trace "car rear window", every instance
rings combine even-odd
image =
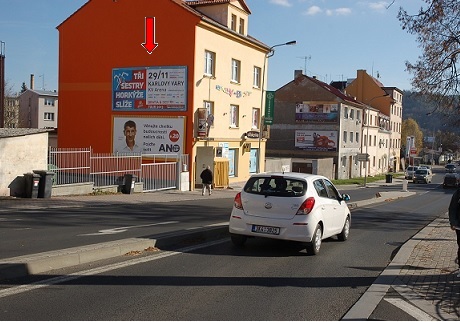
[[[265,195],[285,197],[294,197],[303,196],[307,188],[307,183],[303,181],[299,180],[286,178],[279,176],[269,176],[265,177],[256,177],[250,178],[246,184],[243,189],[247,193]]]
[[[415,173],[416,174],[427,174],[428,172],[428,170],[424,169],[418,169],[420,170],[416,170]]]

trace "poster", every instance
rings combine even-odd
[[[157,67],[149,67],[117,68],[112,70],[112,111],[144,111],[148,110],[155,111],[187,111],[187,66],[159,66]]]
[[[300,102],[296,104],[296,122],[300,123],[304,122],[325,123],[334,123],[338,122],[338,104],[314,104],[306,102]]]
[[[301,149],[315,151],[337,151],[337,131],[319,131],[299,130],[295,130],[295,147]]]
[[[132,153],[155,154],[184,154],[185,118],[181,117],[174,118],[172,117],[146,117],[124,116],[113,116],[113,153]]]

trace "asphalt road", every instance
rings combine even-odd
[[[227,238],[208,245],[197,245],[174,251],[165,251],[118,261],[114,260],[56,271],[32,278],[35,284],[23,285],[25,279],[11,281],[0,294],[0,320],[339,320],[367,289],[386,266],[402,244],[441,213],[445,211],[452,192],[444,190],[436,184],[409,186],[417,192],[414,196],[356,209],[352,212],[352,228],[349,241],[341,242],[331,238],[323,243],[320,255],[308,256],[301,244],[251,238],[243,249],[235,249]],[[193,219],[181,221],[181,225],[201,225],[210,218],[218,221],[229,216],[223,213],[231,199],[206,202],[206,208],[195,202],[186,202],[182,204],[148,205],[139,209],[129,206],[129,217],[122,211],[110,215],[110,207],[104,213],[92,210],[93,220],[83,221],[84,213],[72,212],[70,217],[64,217],[65,211],[57,213],[45,225],[38,218],[35,222],[38,231],[44,226],[51,232],[56,232],[65,219],[73,218],[73,223],[59,236],[63,243],[78,239],[82,233],[86,234],[103,229],[148,223],[155,216],[172,214],[171,220],[178,219],[188,213]],[[145,234],[147,227],[137,227],[126,231],[139,235]],[[367,194],[371,188],[350,191],[350,195]],[[153,229],[169,230],[168,225],[148,227],[149,234]],[[112,235],[92,235],[83,238],[112,238]],[[42,243],[54,239],[50,236],[42,239]]]

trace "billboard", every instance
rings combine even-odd
[[[305,102],[297,102],[296,105],[296,113],[295,118],[296,122],[300,123],[304,122],[323,123],[336,123],[338,120],[338,104],[320,104]]]
[[[147,117],[125,116],[113,116],[113,153],[133,153],[156,154],[184,154],[185,117]]]
[[[300,149],[314,151],[337,151],[337,139],[338,141],[337,131],[321,131],[299,130],[295,130],[295,147]]]
[[[187,66],[164,66],[162,67],[149,67],[117,68],[112,70],[112,111],[187,111]]]

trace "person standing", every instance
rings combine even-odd
[[[209,165],[201,172],[200,177],[202,180],[202,195],[204,196],[207,188],[210,196],[212,192],[213,174],[211,170],[211,168]]]
[[[460,186],[452,196],[450,204],[448,214],[449,212],[449,220],[452,231],[453,230],[456,232],[457,240],[458,247],[457,260],[459,267],[459,271],[456,277],[460,277]]]

